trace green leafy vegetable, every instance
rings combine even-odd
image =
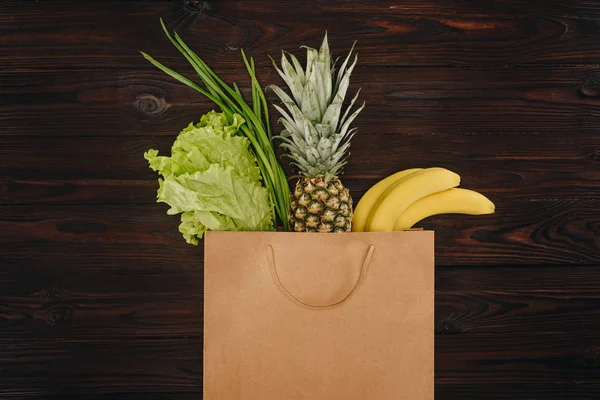
[[[225,114],[212,111],[202,117],[198,124],[191,124],[181,131],[171,148],[171,157],[159,156],[157,150],[150,149],[143,155],[149,162],[149,166],[161,175],[157,194],[158,202],[167,203],[171,208],[166,212],[171,215],[182,213],[179,229],[188,243],[196,245],[206,230],[251,231],[266,231],[274,229],[274,214],[268,191],[261,183],[261,175],[254,156],[250,152],[248,139],[242,136],[235,136],[245,122],[240,115],[234,113],[231,124]]]
[[[266,98],[256,76],[253,58],[247,59],[244,52],[241,52],[244,64],[251,78],[252,106],[248,105],[236,84],[228,85],[195,53],[186,44],[176,32],[172,36],[161,19],[161,25],[165,34],[172,43],[186,59],[198,75],[204,87],[165,66],[144,52],[141,53],[149,62],[176,80],[199,92],[216,104],[227,117],[230,123],[234,123],[233,119],[235,114],[239,115],[247,122],[241,126],[239,132],[249,140],[253,152],[256,157],[259,169],[273,205],[285,231],[289,230],[287,216],[289,205],[289,186],[283,168],[277,159],[273,143]]]

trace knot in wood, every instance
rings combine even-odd
[[[437,334],[458,334],[463,332],[463,329],[459,323],[455,320],[451,319],[443,319],[437,326],[435,330]]]
[[[583,82],[579,90],[581,94],[587,97],[600,97],[600,75],[593,75],[586,78]]]
[[[206,11],[211,9],[211,5],[208,1],[192,0],[184,0],[184,8],[188,11],[195,13],[202,13]]]
[[[167,106],[164,98],[159,98],[151,94],[139,94],[133,104],[139,110],[148,115],[156,115],[160,114],[166,110]]]
[[[53,308],[48,311],[46,321],[51,325],[63,325],[69,323],[72,319],[73,313],[73,309],[67,306],[59,306],[54,308]]]
[[[62,296],[61,290],[57,288],[53,287],[51,287],[45,289],[41,291],[42,298],[50,300],[60,299]]]
[[[583,357],[583,361],[586,366],[596,368],[596,367],[600,367],[600,348],[595,346],[585,348],[582,355]]]

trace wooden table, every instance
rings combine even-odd
[[[351,92],[361,86],[366,107],[355,123],[359,128],[344,179],[357,200],[379,178],[408,167],[443,166],[462,175],[462,186],[483,192],[498,205],[495,215],[478,217],[442,216],[427,219],[421,226],[436,230],[436,399],[592,399],[600,396],[600,3],[596,1],[363,1],[137,1],[3,1],[0,6],[1,43],[0,240],[0,399],[199,399],[202,389],[202,248],[185,244],[177,230],[178,218],[166,215],[166,205],[154,203],[158,181],[141,154],[150,147],[166,152],[179,130],[215,106],[148,64],[137,51],[142,50],[191,77],[192,71],[163,35],[158,20],[163,16],[224,79],[249,87],[238,49],[254,57],[262,84],[281,83],[268,60],[282,49],[297,52],[301,44],[317,46],[327,28],[333,52],[344,56],[355,39],[360,60],[351,80]]]

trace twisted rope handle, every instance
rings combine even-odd
[[[354,296],[362,285],[368,269],[374,249],[374,245],[369,245],[368,250],[363,263],[362,264],[359,276],[349,292],[340,300],[326,305],[315,305],[303,302],[287,290],[282,283],[277,272],[275,261],[273,246],[269,244],[267,249],[270,271],[275,284],[280,291],[291,301],[301,307],[311,310],[320,310],[331,309],[344,303]]]

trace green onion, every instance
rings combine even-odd
[[[238,87],[234,82],[231,87],[223,81],[198,55],[191,50],[176,32],[170,34],[161,17],[160,22],[164,32],[170,41],[190,63],[204,85],[203,87],[160,63],[144,52],[140,52],[149,62],[178,81],[199,92],[217,105],[230,121],[235,113],[239,114],[247,121],[240,129],[250,142],[264,181],[265,186],[268,190],[274,207],[274,211],[282,223],[284,231],[288,231],[289,186],[283,169],[276,156],[272,138],[267,101],[263,91],[256,77],[254,62],[252,58],[248,59],[242,49],[243,62],[251,78],[252,108],[244,100]]]

